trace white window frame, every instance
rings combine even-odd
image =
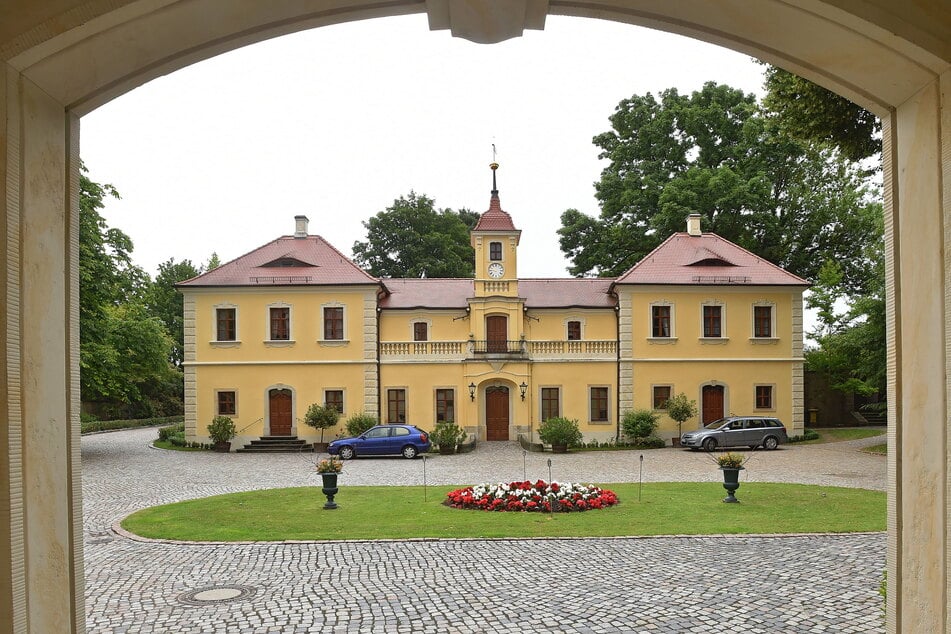
[[[650,403],[650,409],[654,411],[667,411],[667,407],[661,408],[655,408],[655,389],[665,387],[669,389],[668,400],[674,396],[674,388],[673,384],[651,384]]]
[[[611,424],[612,416],[612,401],[611,386],[606,384],[592,384],[587,386],[587,404],[589,424],[596,425],[607,425]],[[607,392],[607,414],[605,420],[595,420],[593,416],[592,405],[592,389],[604,388]]]
[[[448,421],[458,425],[458,408],[459,404],[458,395],[459,392],[455,386],[434,386],[433,391],[433,424],[438,423],[438,401],[437,392],[441,390],[447,390],[452,392],[453,402],[452,400],[453,413],[453,417],[446,419]]]
[[[407,420],[401,421],[393,421],[389,420],[389,391],[394,390],[402,390],[404,393],[404,413],[407,418],[409,416],[410,408],[410,391],[408,386],[387,386],[384,391],[384,398],[386,419],[384,424],[406,424]]]
[[[757,412],[775,412],[777,409],[777,395],[776,384],[768,383],[758,383],[753,386],[754,390],[753,397],[753,410]],[[764,408],[758,407],[757,388],[766,387],[770,388],[770,407]]]
[[[677,337],[676,320],[676,308],[674,302],[665,300],[650,302],[648,313],[648,339],[657,342],[676,341]],[[655,307],[668,307],[670,310],[670,336],[654,336],[653,325],[653,312]]]
[[[322,389],[323,399],[322,403],[325,407],[327,403],[327,392],[332,391],[336,391],[341,392],[342,397],[341,402],[342,411],[338,412],[342,415],[341,416],[345,414],[347,409],[346,405],[347,399],[347,392],[345,388],[341,387],[328,387]]]
[[[286,302],[274,302],[265,306],[265,343],[270,346],[286,346],[295,344],[294,333],[294,313],[292,305]],[[279,340],[271,339],[271,308],[288,308],[288,340]]]
[[[563,320],[565,339],[567,341],[581,341],[585,340],[586,330],[586,326],[585,319],[581,317],[569,316]],[[568,324],[571,322],[579,322],[579,339],[573,340],[568,338]]]
[[[727,340],[727,312],[725,302],[718,300],[704,300],[700,306],[700,326],[699,331],[701,339],[709,341],[716,341]],[[720,328],[721,334],[719,337],[707,336],[704,331],[705,326],[704,309],[707,307],[719,307],[720,311]]]
[[[775,302],[769,301],[757,301],[752,304],[750,310],[750,316],[751,322],[750,339],[754,341],[764,341],[768,342],[778,340],[776,324],[777,320],[777,308]],[[761,308],[765,307],[770,309],[770,336],[766,337],[760,337],[756,336],[756,308]]]
[[[214,406],[215,416],[229,416],[227,417],[237,418],[239,414],[239,392],[237,388],[216,388],[214,391]],[[219,394],[224,392],[230,392],[234,394],[234,413],[226,414],[221,413],[219,409],[220,402],[219,401]]]
[[[349,343],[348,316],[348,308],[346,304],[338,301],[333,301],[321,304],[319,315],[319,336],[318,343],[321,345],[331,346],[338,345],[345,345]],[[342,319],[343,331],[341,339],[325,339],[325,308],[342,308]]]
[[[230,303],[220,303],[212,306],[211,331],[211,337],[210,342],[213,346],[222,347],[236,346],[241,343],[240,336],[240,311],[237,305]],[[234,310],[235,316],[235,340],[218,340],[218,316],[217,314],[219,309],[228,310]]]
[[[409,328],[409,336],[408,340],[415,343],[422,343],[432,341],[432,323],[431,319],[425,318],[415,318],[410,321]],[[426,324],[427,330],[427,339],[423,341],[417,341],[415,338],[415,324],[420,323]]]

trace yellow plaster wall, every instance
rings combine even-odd
[[[582,340],[615,340],[617,336],[617,320],[613,310],[583,309],[578,309],[529,309],[528,314],[533,318],[525,318],[524,323],[526,338],[538,340],[565,340],[567,336],[567,322],[571,320],[577,320],[582,322]]]
[[[364,287],[323,289],[308,287],[297,289],[227,289],[219,291],[187,290],[195,299],[196,360],[200,362],[219,362],[345,360],[365,359],[365,302],[375,300],[374,289]],[[291,343],[279,342],[267,342],[269,324],[268,307],[275,304],[291,306]],[[237,336],[239,343],[214,343],[216,336],[215,311],[215,307],[237,307]],[[323,309],[324,305],[344,305],[344,341],[323,342]]]
[[[380,339],[384,342],[404,342],[413,341],[413,322],[424,321],[429,324],[429,341],[463,341],[467,340],[471,331],[469,323],[470,318],[462,310],[446,311],[424,310],[388,310],[381,313],[380,320]]]

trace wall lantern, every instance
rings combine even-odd
[[[526,393],[528,386],[524,381],[519,385],[520,390],[521,400],[524,401],[526,396]]]
[[[469,388],[470,400],[474,401],[475,397],[476,386],[474,383],[470,383],[468,387]]]

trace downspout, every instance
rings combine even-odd
[[[382,395],[381,358],[382,348],[380,332],[381,318],[382,309],[377,304],[376,311],[376,370],[377,392],[377,415],[378,423],[382,423],[383,419],[382,414]]]
[[[616,415],[616,442],[620,442],[621,420],[620,407],[621,369],[620,365],[621,361],[620,318],[620,300],[618,295],[612,289],[611,294],[615,297],[616,303],[614,309],[616,324]]]

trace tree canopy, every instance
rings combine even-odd
[[[411,191],[408,196],[398,198],[389,207],[362,223],[367,231],[367,241],[356,241],[353,246],[354,261],[373,276],[398,278],[415,277],[472,277],[474,273],[474,253],[469,241],[469,232],[479,220],[479,214],[463,209],[457,212],[450,209],[437,209],[433,199]]]
[[[877,117],[860,106],[808,80],[774,66],[766,66],[764,86],[767,92],[763,102],[766,109],[773,114],[780,131],[794,138],[809,142],[815,142],[837,148],[845,158],[851,161],[860,161],[881,153],[881,122]]]
[[[151,315],[160,319],[171,338],[172,345],[170,350],[169,359],[174,366],[180,366],[183,360],[184,336],[183,295],[175,288],[175,284],[199,275],[200,271],[188,259],[178,262],[172,258],[160,264],[158,274],[150,286],[146,295],[146,305]]]
[[[750,94],[711,82],[689,95],[682,95],[674,88],[662,92],[657,99],[650,93],[623,100],[610,118],[612,129],[593,138],[608,163],[595,187],[602,211],[597,219],[570,208],[561,215],[560,247],[572,262],[571,274],[617,276],[645,256],[672,233],[684,230],[688,214],[700,213],[703,231],[715,233],[806,279],[815,278],[823,261],[833,259],[841,265],[845,287],[855,291],[864,285],[869,261],[861,245],[875,240],[880,208],[870,202],[870,193],[858,168],[829,150],[784,136]]]

